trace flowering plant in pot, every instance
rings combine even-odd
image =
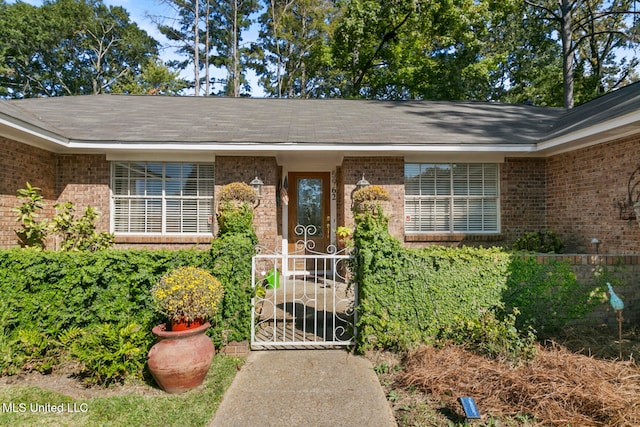
[[[353,204],[352,209],[355,213],[366,213],[364,212],[374,213],[381,212],[388,215],[391,207],[390,202],[391,198],[389,193],[384,187],[377,185],[372,185],[356,190],[352,195],[352,200]]]
[[[224,289],[219,280],[202,268],[190,267],[180,267],[165,274],[161,279],[152,289],[151,293],[157,310],[167,317],[171,325],[171,330],[182,329],[203,324],[206,319],[214,316],[224,295]]]
[[[349,227],[343,226],[339,226],[336,230],[336,234],[339,246],[343,248],[353,248],[353,229]]]
[[[148,367],[157,384],[164,390],[170,393],[181,393],[202,384],[215,354],[215,348],[211,340],[205,333],[211,325],[205,320],[215,314],[224,295],[224,290],[220,281],[203,269],[194,267],[180,267],[165,274],[151,290],[156,309],[166,316],[170,326],[163,324],[155,326],[152,331],[158,340],[148,353]]]

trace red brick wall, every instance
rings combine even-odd
[[[502,244],[509,245],[526,232],[546,230],[545,182],[545,159],[507,158],[500,168],[500,192],[501,224]]]
[[[273,250],[280,249],[281,233],[278,224],[278,209],[276,205],[276,189],[280,175],[280,169],[277,165],[276,159],[272,157],[217,156],[215,165],[216,171],[215,193],[224,185],[234,182],[241,182],[250,183],[257,175],[264,182],[261,201],[254,211],[254,226],[260,244]],[[214,204],[218,200],[214,198]],[[215,230],[217,231],[217,224]]]
[[[110,165],[104,155],[58,155],[57,160],[58,164],[56,178],[57,186],[58,202],[63,203],[70,200],[74,205],[77,216],[81,216],[88,205],[97,209],[100,213],[99,217],[96,222],[96,230],[101,231],[109,231],[110,227]]]
[[[627,184],[630,176],[640,165],[640,138],[636,137],[618,140],[554,156],[547,159],[547,192],[546,196],[547,228],[556,232],[565,244],[565,252],[586,253],[595,253],[595,247],[590,242],[593,237],[601,241],[599,252],[613,254],[640,254],[640,231],[637,221],[619,220],[618,201],[628,199]]]
[[[27,145],[0,138],[0,248],[18,247],[18,240],[14,231],[19,228],[19,224],[15,221],[17,215],[11,210],[21,204],[15,193],[20,189],[25,188],[27,181],[33,186],[41,188],[41,192],[44,197],[47,208],[39,218],[43,218],[52,214],[57,197],[55,182],[56,178],[56,155],[52,153]]]
[[[343,182],[344,202],[341,208],[342,212],[338,216],[344,218],[345,225],[353,227],[353,215],[351,211],[351,195],[355,188],[355,184],[362,178],[363,172],[367,181],[372,185],[380,185],[388,191],[391,197],[392,209],[389,230],[392,235],[400,239],[404,238],[404,157],[368,157],[356,158],[350,157],[344,159],[340,171],[340,176],[337,183]]]
[[[498,236],[424,236],[404,239],[408,246],[423,246],[427,244],[455,244],[509,245],[526,231],[554,230],[565,244],[565,252],[594,253],[596,248],[590,243],[592,238],[600,239],[599,253],[640,254],[640,229],[636,221],[620,220],[618,202],[627,199],[627,183],[631,174],[640,164],[640,138],[627,138],[542,159],[508,158],[501,166],[501,219],[502,233]],[[0,248],[17,246],[15,214],[10,210],[19,204],[14,194],[28,182],[42,189],[48,208],[43,216],[52,217],[55,202],[72,201],[80,214],[89,203],[102,212],[97,224],[100,231],[109,230],[109,163],[103,155],[60,155],[5,139],[0,139]],[[390,228],[391,234],[403,240],[404,161],[402,157],[375,157],[359,158],[347,157],[336,171],[338,225],[354,225],[349,196],[363,173],[370,183],[384,186],[391,194],[393,206]],[[216,188],[234,181],[250,182],[257,173],[264,182],[263,196],[255,213],[255,224],[260,243],[278,250],[281,236],[281,211],[276,205],[276,188],[282,172],[274,157],[217,156],[216,161]],[[154,247],[173,248],[198,245],[206,248],[211,238],[118,237],[118,247]]]

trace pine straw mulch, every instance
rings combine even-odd
[[[640,426],[640,368],[631,361],[619,361],[603,360],[572,352],[558,344],[547,348],[539,346],[536,357],[530,362],[517,366],[476,355],[456,346],[448,346],[443,348],[423,347],[408,354],[402,363],[405,369],[396,376],[396,386],[416,388],[440,400],[450,408],[458,406],[456,399],[462,396],[473,396],[483,416],[500,417],[512,417],[518,415],[530,415],[540,424],[546,426]]]

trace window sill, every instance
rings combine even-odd
[[[115,235],[115,244],[209,244],[213,239],[213,235],[191,236],[183,236],[151,235]]]
[[[450,233],[449,233],[436,233],[432,234],[413,234],[404,236],[404,242],[453,242],[468,241],[497,242],[502,241],[504,237],[501,233],[481,234]]]

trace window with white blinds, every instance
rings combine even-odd
[[[498,165],[490,163],[461,163],[429,164],[405,163],[405,233],[439,232],[446,233],[494,233],[499,232],[499,188]]]
[[[212,214],[212,201],[214,189],[214,164],[210,163],[128,162],[124,161],[112,162],[112,177],[113,217],[115,233],[150,234],[193,234],[212,233],[209,219]]]

